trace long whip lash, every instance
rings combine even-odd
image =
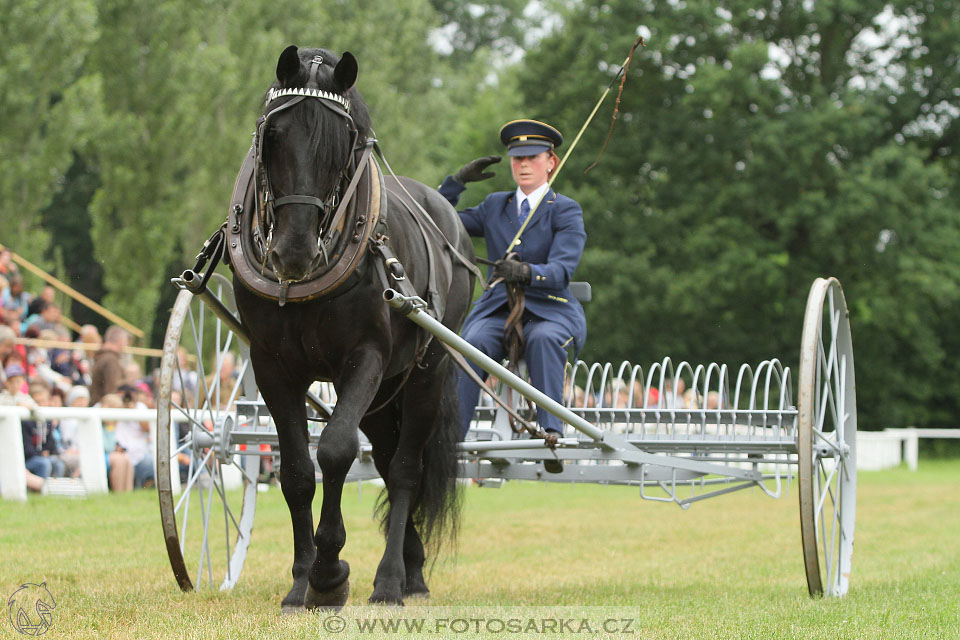
[[[617,101],[618,106],[625,82],[627,69],[636,49],[640,44],[645,46],[641,35],[632,46],[628,56],[621,65],[621,70],[610,82],[564,155],[556,169],[548,180],[548,188],[532,208],[526,219],[509,245],[504,252],[504,259],[520,241],[520,237],[533,217],[543,199],[549,191],[560,172],[605,99],[610,92],[614,83],[619,78],[621,79]],[[612,133],[613,122],[611,122],[611,131]],[[613,117],[616,118],[616,109]],[[608,141],[610,135],[608,132]]]
[[[607,135],[600,151],[597,157],[593,163],[585,169],[584,174],[586,174],[596,166],[605,151],[613,132],[614,125],[618,115],[621,98],[627,77],[627,72],[635,51],[638,46],[646,46],[641,35],[633,45],[627,58],[618,75],[620,76],[620,83],[610,124]]]

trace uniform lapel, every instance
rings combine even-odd
[[[554,205],[557,197],[555,192],[551,187],[544,195],[543,199],[537,208],[525,231],[526,234],[533,228],[539,225],[544,220],[548,219],[552,208]]]

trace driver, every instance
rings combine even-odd
[[[555,401],[561,402],[567,350],[580,351],[586,338],[586,324],[583,308],[567,287],[581,258],[586,238],[581,207],[577,202],[554,191],[547,182],[560,163],[554,149],[562,144],[562,134],[552,126],[535,120],[514,120],[501,127],[500,140],[506,146],[516,190],[489,194],[478,206],[459,211],[460,217],[470,235],[485,238],[488,255],[495,263],[491,270],[495,285],[477,300],[463,327],[462,337],[497,362],[506,356],[505,325],[511,310],[508,303],[507,284],[518,286],[523,293],[524,309],[520,320],[525,343],[525,357],[532,384]],[[485,180],[496,175],[486,169],[501,160],[500,156],[487,156],[471,161],[453,176],[447,176],[438,191],[455,206],[468,183]],[[463,437],[467,432],[479,394],[479,386],[462,373],[458,382]],[[563,424],[560,419],[538,407],[538,422],[545,431],[561,436]],[[470,364],[484,380],[487,375],[477,365]],[[526,221],[518,241],[511,249],[511,243]]]

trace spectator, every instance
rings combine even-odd
[[[9,277],[9,288],[3,291],[1,302],[4,308],[12,312],[17,312],[9,317],[14,317],[19,324],[27,317],[27,309],[30,301],[30,297],[28,293],[24,291],[22,277],[18,272]]]
[[[675,388],[674,385],[674,378],[666,378],[664,381],[663,392],[661,395],[664,401],[664,406],[669,409],[680,409],[685,408],[684,394],[685,392],[685,381],[681,378],[676,378]]]
[[[150,426],[148,421],[116,421],[116,437],[117,445],[125,451],[133,468],[133,487],[138,488],[153,485],[154,475],[154,466],[151,454]],[[147,409],[146,405],[136,400],[136,389],[128,385],[122,385],[119,389],[121,396],[122,406],[126,408]]]
[[[103,341],[98,329],[93,325],[88,324],[81,327],[78,340],[74,343],[79,346],[74,350],[73,355],[77,376],[83,385],[89,387],[91,383],[92,361],[93,354],[100,349]],[[84,347],[97,347],[94,349],[89,349]]]
[[[133,487],[133,467],[127,454],[123,448],[118,445],[116,438],[116,430],[117,420],[103,420],[103,439],[107,465],[108,477],[110,489],[116,492],[130,491]],[[103,396],[97,406],[104,408],[122,408],[123,404],[120,395],[116,393],[111,393]]]
[[[141,380],[133,385],[136,391],[135,396],[136,400],[150,409],[155,409],[156,405],[153,390],[147,380]]]
[[[705,408],[709,410],[716,410],[724,408],[721,396],[718,391],[709,391],[707,395]]]
[[[79,445],[77,436],[79,424],[79,418],[67,418],[60,421],[61,446],[63,450],[61,457],[65,464],[67,476],[78,477],[80,473],[79,462]],[[64,404],[69,407],[85,408],[89,406],[90,393],[88,389],[81,385],[76,385],[69,390]]]
[[[23,391],[26,385],[26,372],[23,366],[18,362],[7,365],[4,372],[6,378],[4,390],[0,395],[0,405],[8,405],[24,406],[30,408],[35,408],[36,404],[30,396]]]
[[[173,389],[185,391],[186,395],[184,401],[189,402],[197,397],[198,378],[199,378],[197,371],[192,368],[190,361],[190,356],[184,347],[180,346],[177,350],[178,363],[179,371],[174,374],[173,379]]]
[[[230,402],[237,384],[237,372],[235,366],[235,355],[231,352],[227,351],[222,354],[219,370],[211,373],[205,378],[204,385],[200,392],[199,398],[200,402],[198,406],[204,406],[205,399],[210,398],[210,407],[220,409],[231,409]],[[234,402],[237,397],[233,397]]]
[[[55,387],[61,390],[65,394],[73,384],[72,380],[68,377],[64,376],[53,368],[49,360],[49,351],[41,347],[34,347],[29,350],[28,359],[28,375],[31,380],[38,377],[45,381],[51,387]],[[47,332],[37,337],[42,340],[50,340],[56,337],[52,332]],[[30,333],[33,333],[32,328]]]
[[[28,490],[36,492],[42,492],[45,484],[45,479],[38,476],[32,473],[28,470],[25,471],[26,481],[26,486]]]
[[[34,316],[29,317],[25,323],[25,327],[36,326],[40,333],[49,332],[52,334],[51,339],[56,340],[62,340],[69,339],[69,332],[62,323],[62,311],[60,306],[54,302],[42,302],[39,306],[39,312]]]
[[[50,423],[32,420],[21,420],[22,433],[25,463],[27,470],[42,478],[55,477],[62,477],[64,473],[64,465],[57,455],[58,451]],[[38,380],[30,384],[30,394],[36,406],[49,406],[50,389],[43,382]]]
[[[90,384],[91,402],[98,403],[105,394],[116,393],[123,381],[124,372],[121,359],[124,349],[128,346],[130,337],[128,332],[117,325],[111,325],[106,332],[101,350],[95,355]]]
[[[13,274],[18,272],[18,267],[12,260],[12,255],[9,249],[3,247],[0,251],[0,274],[8,278]]]
[[[135,386],[137,382],[141,381],[143,377],[143,371],[140,365],[135,360],[131,360],[123,365],[123,384],[130,386]]]
[[[27,310],[27,317],[41,314],[46,306],[54,303],[56,291],[51,285],[47,284],[43,288],[40,295],[34,298],[29,302]]]
[[[3,369],[6,365],[8,357],[15,352],[15,347],[16,333],[9,327],[5,325],[0,325],[0,383],[5,382],[6,378]]]

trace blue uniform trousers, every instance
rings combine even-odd
[[[523,316],[526,345],[524,357],[533,386],[557,402],[561,402],[567,353],[567,348],[573,346],[573,339],[568,330],[558,322],[542,319],[528,312]],[[504,358],[503,329],[509,312],[505,309],[491,315],[467,323],[463,330],[462,337],[492,359],[499,362]],[[479,386],[463,372],[458,373],[458,390],[462,423],[462,438],[467,433],[480,393]],[[563,423],[560,419],[538,407],[537,414],[539,424],[544,430],[562,432]],[[484,380],[488,374],[471,362],[472,367]]]

